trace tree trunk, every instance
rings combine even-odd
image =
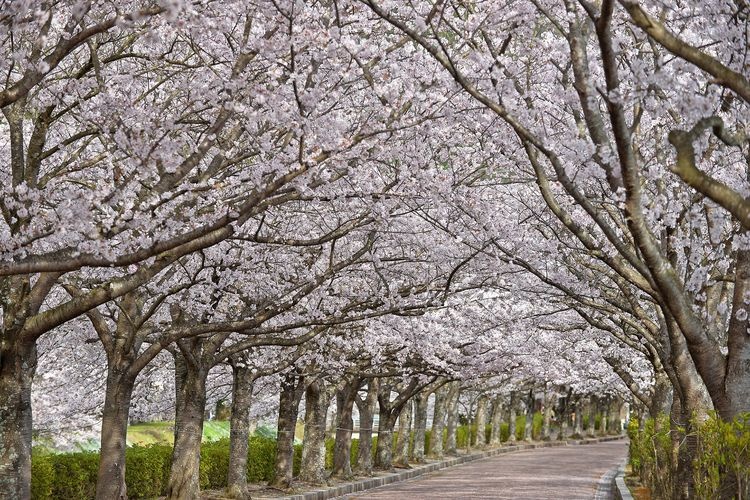
[[[112,363],[108,370],[104,405],[102,419],[100,457],[97,477],[96,492],[96,500],[127,500],[127,494],[125,480],[125,457],[129,412],[135,379],[125,374]]]
[[[575,429],[574,431],[576,438],[580,438],[583,434],[583,406],[582,402],[579,397],[575,404]]]
[[[235,497],[242,498],[247,497],[247,469],[250,428],[250,413],[254,379],[254,375],[249,367],[242,364],[232,362],[233,375],[232,400],[230,419],[230,432],[229,461],[227,483],[229,494]]]
[[[443,458],[443,433],[445,426],[446,408],[448,387],[442,387],[435,392],[432,427],[431,431],[429,455],[435,458]]]
[[[530,391],[525,401],[525,417],[524,440],[527,441],[531,441],[533,436],[532,435],[533,426],[534,404],[533,393],[534,392]]]
[[[589,419],[587,433],[588,431],[589,436],[595,436],[596,432],[595,422],[596,418],[596,413],[598,405],[597,397],[591,396],[588,401],[589,415]]]
[[[399,428],[396,446],[396,454],[394,459],[394,463],[401,466],[408,466],[409,449],[412,420],[412,406],[411,402],[407,402],[403,407],[399,417]]]
[[[503,402],[501,396],[496,396],[493,403],[491,422],[491,426],[490,445],[495,446],[501,444],[501,428],[503,413]]]
[[[397,415],[395,411],[381,407],[379,414],[379,418],[378,437],[376,449],[375,464],[375,468],[383,470],[390,470],[393,466],[393,432]]]
[[[560,420],[560,432],[558,436],[558,440],[565,440],[568,435],[568,431],[570,416],[570,399],[568,395],[562,398],[564,402],[561,409]]]
[[[0,498],[24,500],[30,499],[31,475],[31,454],[32,432],[31,387],[37,363],[36,344],[21,345],[20,342],[10,340],[10,333],[4,333],[0,339]]]
[[[303,377],[298,377],[292,374],[288,374],[282,377],[281,385],[278,422],[277,449],[275,465],[275,477],[270,486],[285,490],[290,488],[293,478],[294,437],[299,405],[304,386]]]
[[[553,411],[553,405],[551,404],[552,398],[548,398],[545,394],[543,416],[542,440],[547,441],[551,439],[550,432],[552,415]]]
[[[662,371],[656,374],[654,386],[648,411],[651,418],[655,418],[662,414],[667,414],[670,410],[673,394],[673,386],[667,374]]]
[[[674,398],[671,410],[670,420],[673,424],[670,434],[672,445],[672,463],[666,465],[671,465],[670,481],[664,481],[668,487],[668,491],[664,491],[663,493],[674,499],[684,499],[691,498],[692,482],[691,458],[687,449],[684,445],[686,434],[679,429],[687,429],[689,423],[680,398]]]
[[[516,420],[517,416],[516,411],[516,401],[514,392],[511,392],[510,396],[509,413],[509,442],[516,442]]]
[[[447,431],[445,451],[450,455],[457,455],[457,434],[456,436],[458,421],[458,403],[460,394],[458,382],[453,382],[449,391],[447,410]]]
[[[350,383],[345,384],[343,388],[337,393],[337,403],[336,424],[332,477],[340,478],[344,479],[352,476],[351,459],[351,449],[353,425],[353,406],[356,400],[361,379],[356,379]]]
[[[424,462],[425,458],[425,440],[427,420],[427,410],[429,394],[421,393],[415,396],[414,435],[414,443],[412,453],[412,461],[419,463]]]
[[[730,322],[728,333],[728,350],[725,381],[726,393],[728,404],[728,413],[721,418],[728,420],[742,413],[750,412],[750,334],[750,306],[747,299],[750,295],[750,250],[739,250],[737,254],[737,259],[735,269],[735,284],[733,294],[733,312]]]
[[[190,362],[181,354],[175,354],[176,393],[175,438],[169,480],[167,490],[167,500],[191,500],[200,498],[200,448],[202,435],[206,398],[206,378],[210,367]]]
[[[305,407],[304,436],[299,480],[313,484],[324,484],[326,479],[325,472],[325,451],[326,419],[329,400],[321,381],[316,380],[308,384],[305,393]]]
[[[482,447],[486,445],[485,432],[488,400],[486,396],[482,395],[477,400],[477,406],[475,416],[476,436],[473,444]]]
[[[357,462],[357,471],[362,474],[371,475],[373,470],[372,447],[372,438],[374,422],[374,412],[378,394],[379,386],[379,380],[374,378],[368,381],[368,389],[367,394],[364,400],[356,399],[358,409],[360,418],[360,434]]]

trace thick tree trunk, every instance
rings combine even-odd
[[[303,446],[299,480],[313,484],[324,484],[326,480],[325,467],[325,451],[326,419],[329,400],[321,381],[316,380],[308,384],[305,393],[305,413]]]
[[[389,470],[393,468],[393,432],[397,414],[391,409],[385,409],[381,407],[379,414],[379,418],[378,437],[376,449],[375,464],[375,468],[383,470]]]
[[[332,477],[340,478],[344,479],[352,476],[351,459],[351,451],[353,424],[353,406],[355,402],[360,383],[360,379],[355,379],[353,382],[345,384],[343,388],[337,393],[337,405],[335,438]]]
[[[445,427],[446,411],[448,391],[448,387],[442,387],[435,392],[433,415],[433,420],[430,439],[429,456],[436,458],[443,458],[443,432]]]
[[[419,463],[424,462],[425,458],[425,441],[427,421],[427,410],[429,394],[421,393],[415,396],[414,421],[414,443],[411,457],[413,461]]]
[[[453,382],[449,391],[447,410],[447,423],[446,427],[447,431],[446,439],[445,452],[450,455],[457,455],[457,435],[456,435],[458,423],[458,404],[460,393],[458,382]]]
[[[501,396],[496,396],[494,400],[491,419],[491,426],[490,445],[495,446],[501,444],[501,427],[503,415],[503,402]]]
[[[168,500],[191,500],[200,498],[200,448],[202,435],[206,398],[206,378],[210,367],[196,365],[186,360],[181,354],[175,355],[176,395],[175,438],[167,494]]]
[[[289,374],[282,377],[279,407],[277,445],[277,449],[275,465],[275,477],[270,486],[285,490],[290,488],[293,478],[294,437],[299,405],[304,386],[303,378]]]
[[[655,418],[661,414],[667,414],[670,410],[673,394],[673,386],[667,374],[663,372],[656,372],[655,381],[648,410],[650,418]]]
[[[115,367],[109,367],[108,372],[102,420],[100,458],[97,477],[96,494],[97,500],[122,500],[127,499],[125,479],[125,457],[129,412],[135,379],[127,375],[122,374],[123,370]]]
[[[26,500],[30,499],[31,469],[32,418],[31,407],[31,386],[37,362],[36,344],[23,345],[10,339],[10,334],[4,332],[0,340],[0,498],[11,500]]]
[[[357,471],[362,474],[371,475],[373,470],[372,447],[372,438],[374,422],[374,414],[379,388],[379,380],[373,378],[368,381],[368,389],[367,394],[364,400],[356,399],[356,401],[360,417],[359,442],[357,462]]]
[[[750,294],[750,250],[742,250],[738,252],[735,270],[735,285],[733,295],[733,312],[730,322],[728,334],[728,350],[725,382],[728,410],[722,417],[727,420],[745,412],[750,412],[750,334],[750,310],[747,298]]]
[[[477,400],[477,405],[475,413],[475,417],[476,435],[473,444],[480,447],[486,446],[485,431],[487,416],[487,412],[488,400],[486,396],[482,395]]]
[[[229,461],[227,483],[229,494],[235,497],[242,498],[247,497],[247,469],[250,428],[250,413],[254,379],[254,375],[249,367],[239,363],[232,363],[233,375],[232,398],[230,421],[230,436]]]
[[[396,453],[394,459],[394,464],[401,466],[408,466],[409,448],[412,420],[412,405],[411,401],[404,405],[400,414],[399,419],[398,435],[396,445]]]

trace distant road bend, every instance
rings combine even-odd
[[[627,455],[627,441],[621,440],[594,444],[536,449],[505,454],[480,460],[427,475],[416,479],[346,496],[349,500],[380,499],[398,500],[449,499],[552,499],[559,500],[611,498],[611,494],[601,481],[603,476],[623,462]]]

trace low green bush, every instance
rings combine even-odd
[[[524,415],[519,415],[516,417],[516,421],[515,436],[516,440],[520,441],[524,439],[525,434],[526,416]]]
[[[629,422],[627,431],[630,439],[629,461],[632,469],[651,490],[654,498],[671,497],[681,487],[676,474],[678,456],[691,443],[695,443],[691,466],[693,479],[694,493],[697,498],[750,498],[750,414],[744,414],[729,422],[722,420],[713,412],[706,421],[692,421],[690,430],[672,425],[668,415],[660,415],[657,419],[649,418],[641,422],[634,418]]]
[[[467,446],[470,435],[470,430],[468,426],[464,425],[456,427],[456,445],[457,449],[467,448]]]
[[[247,469],[248,473],[248,481],[252,483],[264,481],[268,481],[273,477],[275,468],[276,442],[274,438],[258,436],[254,436],[250,438]]]
[[[713,412],[705,422],[695,425],[697,437],[697,452],[693,465],[693,476],[696,494],[700,498],[723,498],[733,495],[737,498],[748,498],[750,494],[750,413],[739,416],[730,422],[724,422]]]
[[[54,500],[53,492],[55,484],[55,473],[53,461],[50,454],[42,453],[35,451],[32,455],[32,468],[31,487],[32,497],[39,500]]]
[[[533,414],[532,425],[532,439],[536,440],[540,440],[542,436],[543,422],[544,418],[541,412],[538,411]]]
[[[94,497],[99,457],[98,453],[82,452],[59,454],[47,454],[35,452],[32,457],[32,499],[37,500],[65,499],[70,500],[85,499]],[[145,446],[131,446],[126,451],[126,484],[129,498],[152,498],[165,494],[168,481],[172,450],[171,446],[154,444]],[[229,461],[229,439],[201,444],[200,483],[201,489],[220,489],[226,487]],[[276,440],[268,437],[252,436],[249,441],[247,473],[249,482],[269,481],[273,478],[275,465]],[[296,445],[294,457],[294,471],[298,473],[302,446]]]
[[[657,419],[647,418],[642,423],[633,418],[628,425],[628,434],[630,439],[629,450],[629,459],[631,468],[651,490],[655,495],[670,496],[673,489],[673,483],[674,457],[670,432],[670,421],[668,415],[660,415]]]
[[[131,446],[126,451],[126,469],[125,473],[128,496],[132,498],[147,498],[162,495],[168,480],[171,461],[172,450],[171,446],[153,444],[145,446]]]

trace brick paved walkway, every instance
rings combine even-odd
[[[418,479],[379,488],[344,497],[351,500],[356,499],[422,500],[433,499],[528,499],[541,500],[545,499],[566,500],[594,498],[600,478],[610,470],[618,466],[627,457],[627,441],[614,441],[587,445],[537,449],[496,456],[428,475]]]

